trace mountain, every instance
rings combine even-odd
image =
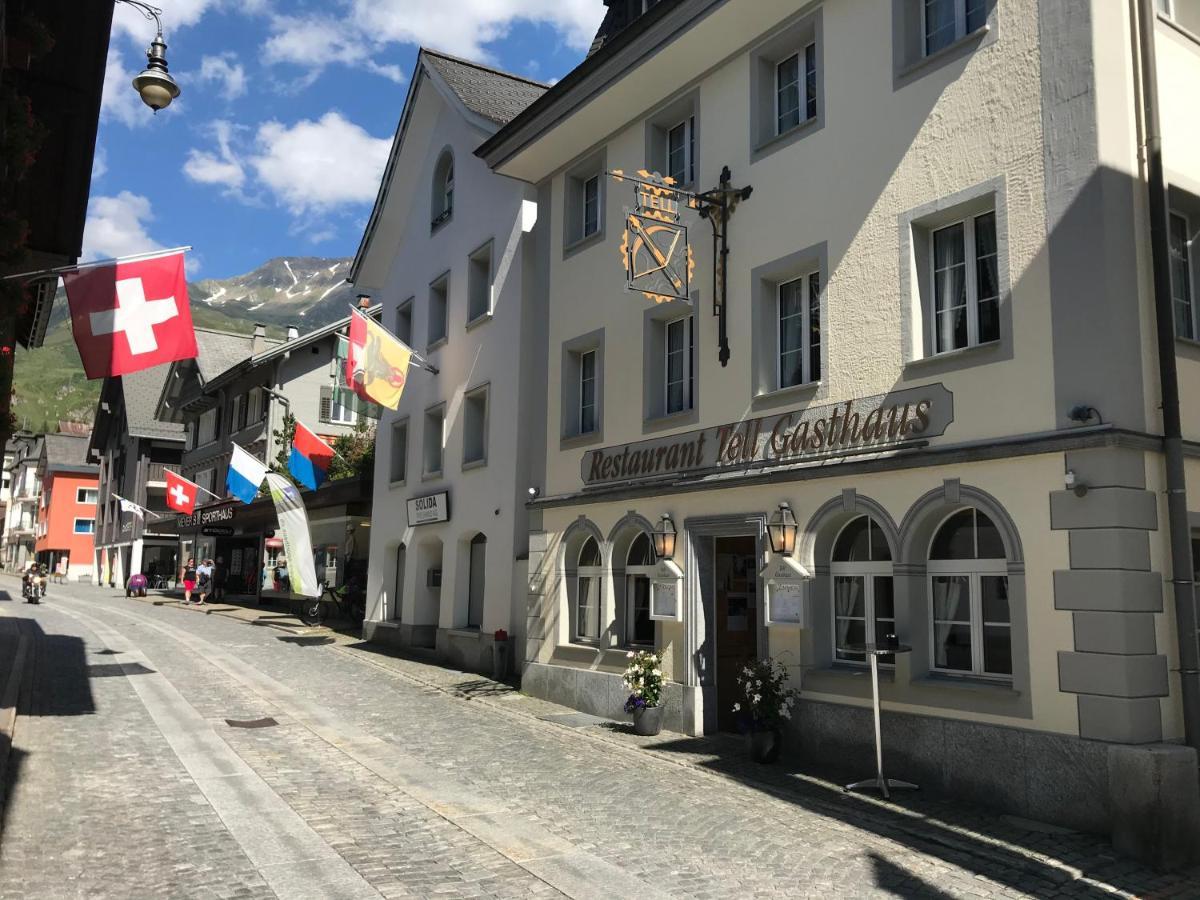
[[[296,325],[303,332],[331,322],[348,314],[348,307],[354,303],[354,288],[344,280],[349,273],[351,260],[310,257],[279,257],[270,260],[247,274],[219,280],[202,280],[190,285],[194,305],[201,304],[235,318],[259,321],[269,324]]]
[[[273,258],[249,273],[224,279],[206,279],[188,283],[193,319],[196,327],[250,334],[256,322],[266,324],[270,336],[283,338],[286,325],[295,325],[303,332],[319,328],[347,315],[354,298],[353,288],[345,282],[351,260],[308,257]],[[58,421],[92,421],[102,381],[87,381],[68,325],[69,315],[65,293],[59,288],[43,347],[32,351],[16,350],[12,410],[18,427],[53,431]]]

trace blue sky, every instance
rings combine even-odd
[[[559,79],[579,62],[604,12],[600,0],[160,0],[170,70],[183,92],[168,110],[153,114],[128,83],[142,67],[153,26],[127,5],[116,5],[84,248],[86,258],[100,258],[193,244],[189,270],[194,278],[238,275],[277,255],[349,256],[356,250],[404,100],[419,45],[430,46],[544,81]]]

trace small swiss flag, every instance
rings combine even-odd
[[[166,481],[167,485],[166,500],[168,507],[179,512],[191,515],[194,511],[200,489],[198,485],[169,470],[166,470]]]
[[[181,359],[194,358],[198,353],[188,297],[183,252],[151,258],[91,267],[63,276],[71,313],[73,334],[88,378],[95,379],[128,373]]]

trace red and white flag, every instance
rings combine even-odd
[[[190,515],[194,512],[200,489],[198,485],[169,470],[165,470],[167,487],[166,500],[168,507],[179,512]]]
[[[108,265],[89,267],[63,276],[71,313],[74,337],[88,378],[95,379],[128,373],[181,359],[194,358],[198,353],[188,297],[183,252],[146,259],[127,261],[117,260]]]

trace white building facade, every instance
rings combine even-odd
[[[530,262],[546,229],[537,219],[536,191],[524,184],[494,175],[473,153],[480,143],[546,90],[543,85],[423,49],[409,91],[377,202],[353,267],[351,281],[383,307],[382,323],[415,349],[437,373],[413,366],[398,411],[387,411],[379,422],[365,636],[372,639],[430,651],[454,666],[490,672],[510,648],[523,651],[527,542],[527,490],[539,485],[545,449],[544,383],[534,374],[544,369],[545,319]],[[501,651],[494,646],[500,630],[509,635]]]
[[[667,728],[697,734],[736,727],[737,673],[753,657],[783,662],[801,695],[788,752],[873,767],[868,678],[859,644],[894,635],[906,648],[883,667],[884,743],[892,774],[1037,818],[1107,831],[1117,796],[1108,781],[1110,750],[1178,744],[1184,735],[1178,636],[1171,586],[1159,393],[1135,34],[1128,4],[1084,2],[686,0],[659,4],[597,42],[600,49],[478,151],[497,173],[538,186],[540,224],[550,216],[546,460],[543,496],[531,503],[530,591],[524,691],[604,716],[619,715],[626,652],[661,649],[670,678]],[[683,207],[696,263],[688,301],[656,303],[625,289],[623,236],[635,189],[606,172],[659,171],[700,192],[715,187],[725,166],[735,187],[753,186],[729,219],[725,315],[730,357],[722,364],[710,225]],[[1172,218],[1172,252],[1185,439],[1200,440],[1194,234],[1200,189],[1196,118],[1187,105],[1200,83],[1200,41],[1169,9],[1154,22]],[[799,522],[795,559],[805,571],[799,605],[774,612],[767,605],[768,524],[784,502]],[[678,528],[676,602],[653,611],[647,537],[665,513]],[[1188,476],[1200,479],[1200,457],[1189,443]]]

